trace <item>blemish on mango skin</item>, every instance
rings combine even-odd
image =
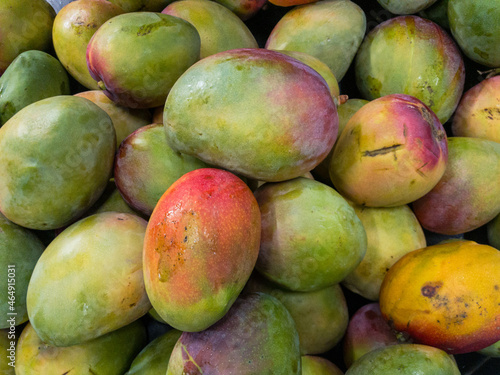
[[[424,297],[428,297],[431,298],[435,296],[438,290],[442,285],[442,282],[438,282],[434,283],[432,282],[428,282],[430,283],[426,283],[421,289],[421,293]]]

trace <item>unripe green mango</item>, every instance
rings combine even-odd
[[[135,355],[146,345],[147,339],[145,325],[140,321],[136,321],[122,328],[85,343],[68,347],[56,347],[43,342],[29,323],[22,332],[17,348],[16,375],[39,375],[72,374],[121,375],[127,370]]]
[[[457,106],[463,91],[465,76],[464,62],[459,50],[452,39],[443,29],[433,22],[417,16],[399,16],[388,20],[380,24],[368,33],[360,47],[355,60],[356,83],[361,93],[365,99],[372,100],[390,94],[404,94],[414,96],[428,106],[438,117],[443,124],[449,119]]]
[[[31,50],[22,53],[12,62],[4,73],[0,78],[0,126],[2,125],[20,110],[28,105],[40,100],[50,97],[70,94],[69,80],[66,72],[58,60],[44,52],[36,50]]]
[[[95,203],[105,188],[111,174],[115,149],[115,131],[110,117],[95,104],[86,99],[72,96],[57,96],[38,101],[24,108],[11,118],[0,130],[0,209],[9,220],[27,228],[45,230],[60,228],[75,220]]]
[[[343,372],[334,364],[328,360],[322,357],[316,356],[302,356],[302,375],[343,375]]]
[[[148,11],[157,12],[161,11],[169,4],[175,0],[106,0],[122,8],[126,12]]]
[[[45,342],[54,346],[64,346],[77,345],[98,337],[129,324],[146,314],[151,307],[145,291],[142,270],[142,248],[147,222],[135,215],[111,212],[88,216],[67,228],[50,243],[36,265],[28,288],[27,303],[30,321],[40,338]]]
[[[184,19],[193,25],[199,33],[201,40],[200,59],[216,53],[239,48],[258,48],[257,42],[249,29],[237,16],[224,6],[212,1],[206,0],[182,0],[174,2],[165,8],[162,13],[167,14]]]
[[[348,0],[325,0],[295,7],[283,16],[273,29],[266,43],[266,48],[277,50],[290,50],[308,53],[324,62],[332,71],[338,82],[342,80],[350,65],[363,39],[366,29],[366,17],[362,9],[356,4]]]
[[[444,29],[449,30],[450,28],[448,17],[448,0],[437,0],[434,4],[427,8],[419,12],[418,15],[422,17],[430,20],[436,23]]]
[[[171,352],[182,333],[183,332],[173,329],[172,329],[149,343],[137,356],[132,363],[129,370],[125,375],[151,375],[164,374],[167,370]]]
[[[416,13],[432,5],[437,0],[377,0],[380,5],[391,12],[391,13],[399,15]]]
[[[490,245],[500,250],[500,214],[487,224],[487,231],[488,241]]]
[[[460,375],[460,371],[452,356],[441,350],[427,345],[411,344],[402,344],[400,345],[393,345],[377,349],[365,355],[353,363],[353,364],[347,371],[345,375],[386,375],[390,374],[409,375],[423,374],[424,375]]]
[[[36,264],[45,247],[35,234],[29,230],[19,226],[11,222],[0,213],[0,268],[5,276],[0,279],[0,288],[5,292],[0,295],[0,314],[6,318],[1,320],[0,325],[0,329],[10,328],[11,324],[7,319],[14,318],[16,326],[28,320],[28,316],[26,306],[26,295],[30,278]]]
[[[176,343],[170,358],[167,375],[198,374],[279,375],[301,375],[301,359],[299,347],[299,337],[293,319],[282,303],[272,296],[262,293],[250,293],[239,297],[223,319],[201,332],[184,332]]]
[[[449,0],[448,5],[448,16],[451,32],[456,41],[466,56],[478,63],[491,67],[500,67],[500,24],[498,21],[500,18],[500,0]]]
[[[86,59],[86,52],[88,43],[93,35],[101,25],[109,19],[124,12],[121,8],[105,0],[76,0],[66,5],[60,10],[55,18],[52,33],[54,48],[58,58],[71,76],[84,86],[93,90],[99,89],[97,83],[90,75]]]
[[[52,42],[51,32],[55,16],[55,12],[51,5],[44,0],[2,0],[0,3],[0,75],[4,72],[12,61],[21,53],[30,50],[46,50],[50,49]]]

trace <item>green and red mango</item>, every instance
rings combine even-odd
[[[174,328],[184,331],[200,331],[206,329],[224,316],[239,295],[254,268],[258,255],[260,240],[260,214],[258,205],[251,191],[245,183],[230,172],[212,168],[202,168],[187,173],[172,184],[160,199],[153,212],[149,221],[144,244],[144,276],[147,293],[153,306],[162,319]]]

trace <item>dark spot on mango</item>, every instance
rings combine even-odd
[[[426,297],[428,297],[430,298],[435,296],[438,289],[439,289],[440,285],[426,284],[421,289],[421,294]]]
[[[187,235],[186,237],[185,235],[183,242],[186,243],[188,239]]]
[[[494,285],[494,288],[497,292],[499,290],[499,286],[498,285]]]
[[[378,156],[379,155],[383,155],[388,153],[397,151],[403,147],[403,145],[399,144],[395,144],[393,145],[374,150],[367,150],[363,152],[363,156],[372,157]]]
[[[370,310],[369,310],[365,312],[365,316],[367,319],[372,320],[377,319],[377,315],[374,311]]]

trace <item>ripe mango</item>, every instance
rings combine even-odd
[[[258,256],[260,240],[260,214],[258,205],[251,191],[245,183],[230,172],[212,168],[201,168],[187,173],[172,184],[160,199],[150,218],[144,242],[144,277],[147,293],[156,312],[171,326],[182,331],[200,331],[206,329],[224,316],[236,299],[250,276]]]
[[[393,328],[409,335],[415,342],[433,346],[452,354],[457,354],[480,350],[500,340],[500,297],[498,279],[500,272],[500,252],[491,246],[478,244],[472,241],[455,241],[416,250],[405,255],[391,267],[383,281],[380,294],[380,309],[384,317]]]

